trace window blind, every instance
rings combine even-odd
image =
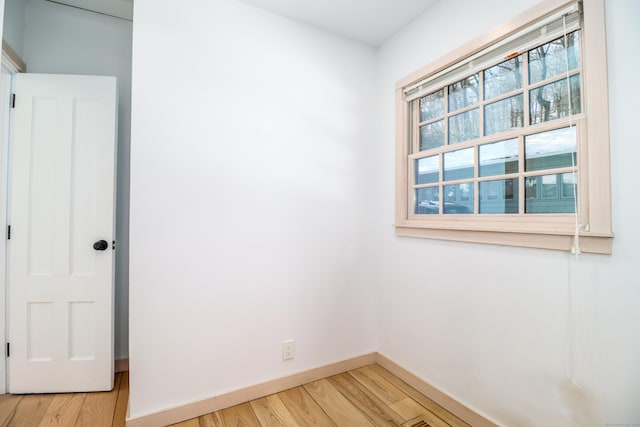
[[[489,67],[504,61],[517,54],[521,54],[531,49],[563,36],[565,34],[580,29],[580,12],[578,3],[573,3],[572,5],[542,20],[537,22],[523,30],[465,59],[446,69],[432,75],[405,89],[406,100],[411,101],[434,92],[450,84],[454,83]]]

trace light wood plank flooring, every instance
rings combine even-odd
[[[269,396],[173,425],[173,427],[254,427],[280,426],[284,427],[307,426],[368,427],[375,426],[466,427],[470,426],[380,366],[374,364],[307,384]],[[125,417],[128,398],[128,372],[116,375],[114,390],[110,392],[45,395],[0,395],[0,426],[39,426],[120,427],[125,425]]]
[[[173,425],[172,427],[273,427],[319,426],[326,427],[370,427],[375,426],[466,427],[470,426],[377,364],[353,370],[343,374],[337,375],[220,411]]]
[[[11,395],[0,395],[0,427],[10,426],[21,427],[51,427],[55,426],[74,427],[124,427],[128,400],[128,372],[115,374],[114,390],[108,392],[88,393],[51,394]]]

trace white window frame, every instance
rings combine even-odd
[[[609,123],[604,0],[583,0],[579,3],[583,11],[581,37],[582,83],[581,87],[582,111],[573,121],[560,119],[547,122],[539,128],[552,129],[573,124],[578,134],[578,194],[579,206],[577,214],[425,215],[413,215],[413,156],[415,144],[411,137],[414,124],[410,111],[407,93],[424,82],[454,68],[457,64],[494,46],[560,12],[575,4],[575,0],[547,0],[400,81],[396,86],[396,233],[401,236],[469,242],[610,254],[613,236],[611,225]],[[523,200],[526,194],[519,194]]]

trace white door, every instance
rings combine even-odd
[[[8,221],[11,233],[8,243],[8,340],[10,344],[8,363],[8,392],[13,393],[38,393],[111,390],[113,386],[113,276],[114,258],[112,241],[115,235],[114,227],[116,114],[116,79],[112,77],[18,74],[14,82],[15,103],[10,154],[11,171]]]

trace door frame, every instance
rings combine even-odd
[[[0,222],[2,241],[0,245],[0,271],[5,273],[0,275],[0,309],[4,310],[0,316],[0,354],[0,394],[5,394],[7,385],[6,368],[6,340],[8,307],[6,302],[7,256],[7,233],[8,220],[7,216],[9,196],[8,192],[9,186],[10,151],[11,131],[11,112],[9,107],[13,85],[13,75],[22,72],[26,72],[26,65],[3,39],[0,66],[1,70],[0,77]]]

